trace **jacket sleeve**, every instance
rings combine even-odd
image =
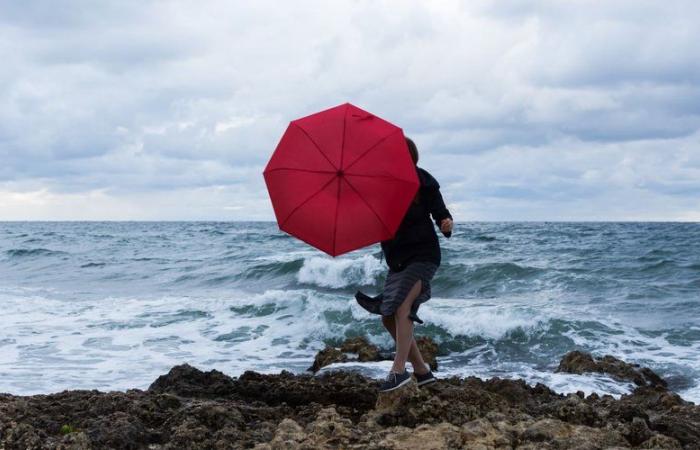
[[[453,219],[449,211],[446,207],[440,191],[440,186],[436,179],[428,172],[421,168],[417,168],[419,179],[420,179],[424,197],[426,200],[428,210],[433,219],[438,227],[440,229],[440,223],[446,218]],[[448,239],[451,235],[451,232],[443,233]]]
[[[439,189],[439,185],[429,187],[427,193],[429,210],[432,217],[439,229],[442,221],[446,218],[453,219],[449,211],[446,207]],[[451,237],[451,232],[443,233],[447,237]]]

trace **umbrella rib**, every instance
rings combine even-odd
[[[304,128],[293,122],[292,123],[303,132],[306,136],[314,145],[317,149],[323,156],[333,168],[334,168],[336,172],[338,169],[330,160],[326,154],[322,151],[318,145]]]
[[[337,227],[339,206],[341,185],[340,179],[339,178],[337,193],[335,213],[333,232],[333,254],[336,255],[337,231]],[[342,170],[343,164],[344,148],[346,136],[346,131],[347,117],[349,109],[346,105],[344,118],[343,123],[343,129],[341,145],[340,160],[340,167]]]
[[[341,182],[341,178],[339,177],[336,202],[334,223],[333,230],[333,253],[335,257],[336,251],[337,231],[337,227],[339,207],[340,196]]]
[[[279,168],[275,168],[266,170],[264,173],[268,173],[276,171],[287,170],[288,170],[311,173],[323,173],[332,174],[336,173],[335,171],[327,170],[315,170],[299,168],[283,167]]]
[[[370,204],[366,201],[355,187],[345,178],[344,181],[354,190],[357,195],[374,214],[387,232],[388,232],[389,235],[393,234],[391,232],[380,216]]]
[[[377,178],[388,179],[401,182],[412,184],[415,184],[415,181],[402,179],[394,176],[386,175],[361,174],[346,173],[345,176],[360,177],[373,178]]]
[[[283,227],[295,212],[314,197],[324,190],[330,183],[334,181],[337,177],[334,176],[327,182],[317,191],[315,192],[297,206],[290,212],[284,220],[279,226],[281,228]]]
[[[381,139],[380,140],[365,151],[347,166],[342,170],[346,171],[360,160],[365,156],[372,150],[374,149],[382,143],[387,139],[392,136],[396,133],[401,131],[401,129],[398,129],[391,133],[390,133]]]

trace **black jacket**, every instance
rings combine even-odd
[[[438,226],[443,219],[452,217],[446,208],[439,189],[439,184],[426,170],[416,167],[420,185],[418,196],[418,202],[412,202],[405,215],[393,239],[380,242],[387,264],[392,271],[400,271],[412,262],[421,261],[428,261],[440,265],[441,253],[437,235],[430,215]],[[452,233],[444,233],[447,238]]]

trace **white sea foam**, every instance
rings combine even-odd
[[[540,324],[548,318],[541,313],[537,313],[528,306],[523,306],[495,304],[459,299],[448,299],[434,298],[420,306],[419,315],[424,321],[438,325],[447,331],[453,336],[480,336],[493,339],[501,338],[516,329],[532,329]]]
[[[323,287],[338,288],[357,285],[368,285],[373,284],[378,276],[385,270],[382,265],[380,260],[370,255],[365,255],[355,258],[346,258],[312,257],[305,260],[297,276],[299,282]]]
[[[215,368],[236,377],[247,369],[270,373],[286,370],[302,372],[311,365],[315,353],[324,346],[324,340],[360,333],[367,335],[372,342],[384,348],[391,348],[393,342],[374,316],[361,309],[351,297],[318,292],[312,289],[269,290],[259,294],[233,292],[227,297],[156,296],[135,298],[111,297],[91,301],[63,300],[64,296],[34,290],[0,291],[0,299],[4,312],[0,319],[0,391],[21,394],[43,393],[78,388],[116,389],[143,388],[174,365],[188,363],[205,370]],[[452,336],[477,336],[502,343],[510,339],[512,331],[523,330],[526,334],[545,332],[549,323],[555,319],[587,314],[585,310],[574,312],[548,305],[518,302],[512,299],[499,299],[499,303],[459,299],[434,298],[421,306],[419,314],[427,323],[437,325]],[[616,396],[629,392],[630,386],[599,375],[558,374],[547,368],[510,360],[508,356],[499,357],[492,343],[488,342],[441,358],[439,376],[466,376],[523,378],[530,384],[541,382],[560,392],[607,393]],[[682,362],[694,368],[700,352],[698,345],[673,345],[664,335],[650,337],[612,318],[599,322],[607,327],[581,334],[573,330],[565,333],[576,345],[601,354],[612,354],[629,361],[668,364]],[[388,369],[388,362],[361,364],[334,365],[324,370],[351,369],[380,379]],[[700,400],[700,389],[694,387],[680,393],[686,400]]]
[[[54,392],[64,389],[87,388],[110,389],[144,388],[158,376],[173,366],[187,362],[207,370],[214,368],[235,376],[249,369],[265,372],[277,372],[283,369],[303,372],[312,363],[314,353],[323,346],[323,339],[344,334],[350,324],[331,321],[327,315],[348,310],[347,301],[307,290],[270,291],[257,295],[232,294],[232,298],[155,297],[151,298],[105,298],[98,302],[84,303],[37,296],[2,296],[1,301],[5,310],[1,323],[4,338],[0,342],[0,392],[23,394]]]

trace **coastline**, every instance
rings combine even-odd
[[[185,364],[176,366],[153,382],[147,390],[132,389],[125,392],[102,392],[95,390],[73,390],[47,395],[19,396],[0,394],[0,449],[54,448],[63,449],[118,448],[171,449],[202,448],[308,449],[313,448],[400,449],[501,448],[700,448],[700,407],[682,399],[651,371],[616,359],[596,358],[581,352],[571,352],[562,359],[563,370],[604,370],[614,376],[637,378],[635,391],[616,399],[609,395],[559,394],[542,384],[530,387],[522,380],[447,377],[418,389],[414,383],[384,395],[377,392],[379,381],[351,372],[338,371],[297,375],[284,371],[278,374],[261,374],[249,370],[235,379],[215,370],[203,371]]]

